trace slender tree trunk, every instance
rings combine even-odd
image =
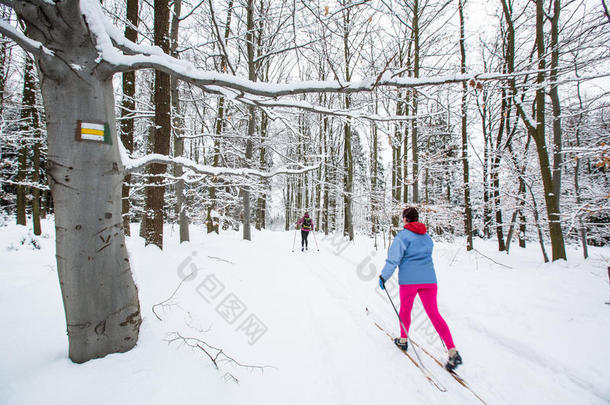
[[[401,157],[401,138],[402,134],[400,121],[394,124],[394,137],[391,142],[393,155],[392,166],[392,206],[398,206],[401,201],[401,168],[403,160]],[[403,104],[401,101],[401,92],[398,91],[397,96],[396,111],[397,116],[402,115],[403,111]],[[400,216],[398,212],[393,212],[392,219],[392,224],[395,230],[399,228]]]
[[[248,0],[247,7],[247,29],[246,40],[248,63],[248,78],[252,81],[256,81],[256,73],[254,57],[254,43],[255,39],[254,26],[254,0]],[[245,163],[244,167],[249,168],[251,165],[251,160],[253,156],[253,143],[252,139],[256,131],[256,110],[254,106],[248,106],[248,123],[245,156]],[[243,220],[243,240],[251,240],[251,226],[250,222],[251,208],[251,203],[250,188],[244,185],[241,190],[242,198]]]
[[[504,89],[502,95],[503,93],[501,112],[501,120],[498,129],[492,161],[491,173],[492,191],[495,215],[496,229],[496,233],[498,244],[498,250],[503,252],[506,248],[503,231],[502,207],[500,193],[500,180],[499,176],[503,138],[505,129],[505,123],[510,112]]]
[[[379,202],[377,201],[378,197],[377,187],[378,171],[378,130],[377,123],[372,122],[372,141],[371,152],[372,156],[371,161],[371,174],[370,172],[371,180],[371,231],[375,238],[375,247],[377,242],[376,235],[378,231],[377,226],[377,206]],[[378,114],[378,96],[375,92],[375,114]]]
[[[538,60],[538,73],[536,79],[537,87],[535,100],[536,126],[531,125],[522,107],[515,101],[518,113],[535,142],[543,186],[552,250],[553,261],[566,258],[564,239],[560,219],[559,195],[555,194],[545,135],[545,72],[546,68],[544,40],[544,5],[542,0],[536,0],[536,44]],[[509,30],[509,38],[507,56],[509,62],[508,73],[512,73],[514,69],[514,31],[512,19],[512,10],[506,0],[502,0],[504,13]],[[508,80],[514,97],[517,93],[514,80]]]
[[[462,146],[463,178],[464,188],[465,232],[467,240],[467,251],[473,250],[472,219],[472,214],[470,196],[469,171],[468,152],[467,117],[467,86],[466,82],[462,82],[461,120]],[[465,34],[464,26],[463,7],[464,0],[459,0],[458,3],[460,22],[460,38],[461,70],[462,75],[466,72]]]
[[[543,259],[545,263],[549,261],[547,253],[544,245],[544,241],[542,227],[540,224],[538,207],[535,196],[530,186],[529,191],[532,199],[533,209],[533,213],[535,224],[538,234],[541,251],[543,255]]]
[[[536,41],[538,57],[538,69],[537,80],[538,88],[536,92],[536,121],[537,125],[533,134],[537,149],[541,174],[544,190],[551,241],[553,261],[566,258],[565,246],[561,224],[559,201],[560,196],[555,194],[554,189],[545,134],[545,87],[544,89],[546,64],[545,59],[544,36],[543,25],[544,21],[543,0],[536,0]]]
[[[145,238],[146,244],[154,244],[163,249],[163,234],[165,191],[164,178],[168,165],[155,163],[150,166],[151,177],[146,192],[145,227]],[[165,155],[169,155],[171,132],[171,112],[170,79],[168,74],[155,70],[155,90],[154,94],[155,116],[155,130],[154,153]],[[169,0],[155,0],[154,41],[165,53],[169,53]]]
[[[136,107],[135,98],[135,81],[136,77],[134,71],[123,73],[122,78],[123,97],[121,105],[121,121],[120,125],[121,135],[121,140],[124,146],[129,153],[133,153],[134,135],[134,121],[133,116]],[[126,24],[125,33],[125,37],[136,44],[138,35],[137,26],[138,26],[139,0],[128,0],[126,13],[129,24]],[[127,173],[122,185],[122,205],[123,227],[126,235],[130,236],[130,226],[131,222],[130,215],[130,189],[131,175]]]
[[[220,164],[221,144],[221,137],[225,123],[224,115],[227,107],[226,102],[224,97],[218,97],[217,115],[215,123],[215,135],[213,149],[213,158],[212,165],[217,168]],[[206,224],[208,233],[215,232],[219,234],[220,224],[214,222],[214,212],[217,207],[216,197],[217,191],[217,186],[209,186],[209,203],[207,209],[207,213]],[[226,43],[230,35],[233,7],[233,0],[229,0],[227,10],[227,14],[223,38],[218,40]],[[228,62],[225,55],[221,54],[221,62],[220,66],[222,72],[226,72],[228,67]],[[212,178],[212,184],[216,183],[218,179]]]
[[[418,204],[419,202],[419,180],[419,157],[418,134],[418,124],[416,118],[411,121],[412,125],[411,132],[411,145],[413,161],[412,172],[413,183],[412,187],[413,191],[413,203]],[[420,48],[419,15],[419,0],[414,0],[413,3],[413,59],[413,78],[419,78],[420,64]],[[413,89],[412,100],[413,100],[412,109],[412,115],[417,118],[418,108],[418,94],[416,89]]]
[[[329,156],[328,158],[329,151],[328,142],[329,132],[328,117],[324,117],[323,122],[323,129],[324,171],[323,198],[323,228],[325,235],[328,235],[329,229],[329,202],[330,204],[329,187],[330,178],[329,171],[330,170],[329,163]]]
[[[224,112],[225,108],[224,105],[225,101],[224,97],[219,97],[218,102],[217,115],[215,125],[215,135],[213,150],[213,160],[212,164],[214,167],[218,167],[220,163],[220,137],[222,133],[224,122]],[[212,213],[216,208],[216,196],[217,188],[214,186],[210,186],[209,193],[210,202],[208,206],[206,223],[207,225],[207,233],[214,232],[219,233],[219,228],[218,224],[214,224],[214,221]],[[212,179],[212,183],[216,183],[216,179]]]
[[[580,159],[577,155],[575,158],[574,179],[574,187],[577,205],[580,209],[582,203],[579,178],[580,178]],[[580,148],[580,132],[584,108],[581,93],[580,82],[577,83],[577,92],[579,103],[579,115],[575,135],[576,147]],[[588,257],[587,232],[581,213],[578,217],[579,229],[583,251],[583,255],[586,260]],[[577,67],[575,72],[578,78]]]
[[[352,213],[353,187],[353,177],[354,171],[352,151],[352,134],[351,121],[348,117],[344,125],[344,199],[344,236],[348,236],[350,241],[354,239],[354,233]],[[352,73],[350,68],[351,50],[349,42],[350,24],[350,10],[348,9],[344,13],[343,28],[343,40],[344,50],[345,72],[345,79],[347,82],[351,81]],[[351,106],[351,99],[350,95],[345,95],[345,107],[348,111]]]
[[[146,143],[146,154],[152,154],[154,150],[156,127],[154,121],[148,123]],[[146,199],[146,189],[144,189],[144,211],[141,220],[139,235],[142,238],[146,238],[147,226],[147,222],[150,216],[148,213],[149,209]],[[150,85],[150,104],[155,106],[155,89],[154,80],[151,80]],[[144,170],[147,176],[151,176],[151,166],[147,166]],[[150,182],[150,179],[147,181]]]
[[[491,221],[490,204],[489,175],[490,135],[485,122],[485,116],[483,112],[482,119],[482,126],[484,142],[483,164],[482,168],[483,180],[483,233],[486,239],[490,237],[490,227]]]
[[[17,224],[22,225],[26,225],[26,217],[27,195],[28,188],[25,184],[28,170],[27,166],[29,145],[27,139],[32,131],[32,114],[35,103],[35,80],[33,76],[32,60],[27,56],[24,68],[24,83],[22,96],[21,119],[23,123],[20,125],[21,129],[21,134],[19,135],[18,166],[18,170],[16,180],[18,182],[16,200],[16,214]]]
[[[553,125],[552,124],[553,134],[553,173],[552,177],[554,194],[558,200],[561,195],[561,180],[563,159],[562,146],[561,109],[560,98],[558,88],[559,43],[559,36],[560,0],[553,0],[553,15],[550,20],[551,24],[551,40],[549,45],[551,49],[551,62],[549,78],[550,84],[550,88],[549,93],[552,105]]]
[[[404,126],[403,141],[403,146],[402,144],[403,151],[402,155],[403,177],[402,175],[403,183],[403,202],[406,206],[409,202],[409,192],[408,177],[409,173],[408,154],[409,127],[409,123],[405,122]],[[408,88],[405,92],[405,99],[403,115],[407,116],[411,113],[410,108],[410,96],[411,92]],[[408,47],[407,58],[407,66],[410,72],[411,60],[411,43]]]
[[[9,69],[11,65],[10,55],[11,55],[10,49],[8,41],[1,41],[0,44],[0,116],[2,116],[4,112],[4,108],[5,92],[6,82],[9,75]],[[10,14],[10,10],[2,9],[2,18],[6,21],[10,17],[4,14]]]
[[[179,157],[184,155],[184,140],[183,136],[185,123],[182,117],[179,98],[178,80],[174,77],[170,77],[170,87],[171,101],[174,115],[173,119],[174,139],[174,156]],[[174,165],[174,177],[178,179],[175,186],[176,201],[175,212],[178,218],[179,224],[180,242],[189,241],[189,220],[186,211],[184,189],[185,182],[181,178],[183,174],[183,169],[181,165]],[[176,52],[178,44],[179,26],[182,0],[174,0],[174,7],[170,33],[170,47],[172,56],[179,58],[178,52]]]
[[[24,88],[22,109],[27,117],[27,125],[32,136],[35,140],[33,147],[32,160],[32,180],[34,184],[32,188],[32,215],[33,233],[36,235],[41,235],[40,209],[41,204],[40,189],[40,158],[41,140],[40,125],[38,113],[36,106],[36,83],[33,60],[29,57],[26,57],[26,65],[24,79]]]
[[[260,183],[261,191],[257,203],[256,225],[256,229],[260,230],[265,228],[266,218],[266,202],[267,198],[266,193],[268,183],[266,179],[261,179]],[[262,171],[266,169],[266,151],[264,145],[265,140],[267,136],[268,124],[268,117],[263,110],[261,113],[260,135],[261,141],[261,146],[259,152],[259,165]]]

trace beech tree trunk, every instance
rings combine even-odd
[[[61,52],[62,60],[43,53],[36,56],[46,117],[48,140],[48,171],[55,210],[57,268],[66,317],[70,359],[79,363],[111,353],[129,351],[137,342],[141,318],[137,290],[132,277],[126,249],[121,216],[121,185],[124,172],[119,153],[116,130],[114,95],[111,74],[96,63],[98,52],[93,41],[82,41],[91,35],[75,0],[34,6],[16,2],[15,11],[26,24],[28,35],[49,47]],[[111,144],[96,141],[76,140],[77,121],[106,124]],[[46,25],[40,24],[41,12],[53,23]],[[71,66],[80,66],[79,71]]]

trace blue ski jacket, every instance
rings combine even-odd
[[[415,230],[404,229],[397,234],[392,243],[389,250],[385,265],[382,270],[381,275],[386,282],[392,276],[396,268],[399,267],[398,278],[399,284],[436,284],[437,280],[432,259],[433,242],[430,236],[426,232],[425,225],[418,223],[410,223],[407,227]],[[414,227],[409,225],[421,225],[418,227]]]

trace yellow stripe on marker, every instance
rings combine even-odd
[[[104,136],[104,131],[102,130],[87,128],[82,128],[81,133],[84,134],[96,135],[100,136]]]

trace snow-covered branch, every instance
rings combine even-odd
[[[199,164],[189,159],[182,157],[174,157],[158,154],[150,154],[142,157],[133,159],[129,158],[125,155],[123,155],[125,169],[128,173],[133,172],[153,163],[178,165],[191,170],[196,173],[211,176],[251,176],[263,178],[270,178],[279,175],[289,175],[302,174],[319,168],[320,164],[312,166],[307,166],[297,169],[292,169],[284,167],[279,167],[267,172],[255,169],[243,168],[237,168],[217,167]]]
[[[52,56],[55,54],[38,41],[33,40],[29,38],[7,22],[6,20],[0,19],[0,33],[9,38],[15,42],[24,49],[29,52],[35,55],[40,56],[45,55]]]
[[[81,0],[81,8],[98,42],[97,48],[100,53],[100,60],[106,63],[109,70],[113,72],[121,72],[147,68],[159,70],[208,91],[218,92],[217,87],[233,90],[240,94],[275,98],[285,96],[314,93],[355,93],[372,91],[378,86],[398,88],[407,88],[458,83],[469,81],[503,80],[521,75],[525,73],[509,74],[492,73],[470,74],[460,74],[418,78],[406,77],[397,77],[388,71],[378,77],[365,78],[359,81],[343,83],[336,81],[300,81],[292,83],[276,83],[254,82],[244,78],[227,74],[199,69],[191,63],[165,54],[159,47],[138,45],[126,39],[103,14],[99,2],[92,0]]]

